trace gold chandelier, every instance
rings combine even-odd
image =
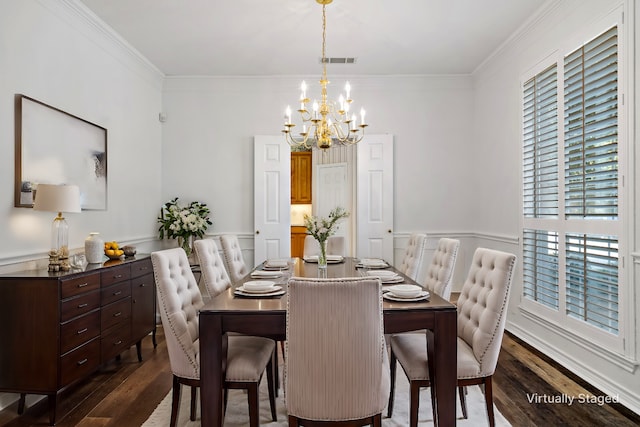
[[[356,115],[350,112],[350,106],[353,101],[350,96],[350,86],[348,81],[345,86],[346,96],[340,95],[338,102],[327,100],[327,86],[329,82],[327,78],[326,69],[327,60],[325,55],[326,37],[326,6],[334,0],[316,0],[322,7],[322,62],[323,66],[322,77],[319,82],[321,86],[321,102],[314,100],[311,111],[307,110],[307,105],[310,101],[306,94],[307,84],[302,81],[301,88],[300,107],[298,111],[303,122],[302,130],[297,137],[293,135],[292,128],[296,126],[291,120],[291,108],[287,106],[283,131],[286,141],[293,147],[311,149],[314,143],[319,148],[325,150],[331,147],[333,141],[346,145],[355,144],[361,141],[366,127],[364,108],[360,112],[360,124],[357,124]]]

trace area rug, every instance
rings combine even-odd
[[[470,386],[468,390],[467,398],[468,418],[463,420],[459,402],[457,402],[457,426],[487,426],[488,422],[484,402],[484,396],[479,386]],[[401,427],[408,426],[408,396],[409,390],[408,383],[400,368],[398,370],[393,417],[387,418],[385,408],[382,425],[386,427]],[[230,390],[228,406],[224,424],[225,427],[239,427],[249,426],[247,395],[243,390]],[[288,425],[282,390],[276,402],[278,422],[273,422],[271,418],[266,383],[264,376],[260,386],[260,425],[278,427]],[[165,427],[169,424],[171,409],[171,393],[170,391],[143,425],[143,427]],[[179,416],[178,427],[193,427],[200,426],[200,409],[198,404],[197,420],[193,422],[189,420],[190,388],[183,387]],[[429,390],[422,388],[419,413],[419,426],[425,426],[433,425]],[[496,426],[511,426],[508,422],[494,406]]]

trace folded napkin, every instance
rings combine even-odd
[[[266,261],[265,266],[272,268],[287,268],[288,266],[288,260],[282,259],[272,259]]]

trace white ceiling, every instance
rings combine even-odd
[[[306,75],[321,73],[322,7],[313,0],[79,0],[167,75],[246,75]],[[355,65],[333,64],[328,66],[328,74],[374,75],[429,74],[470,74],[539,9],[547,0],[337,0],[326,6],[327,22],[327,57],[357,57]]]

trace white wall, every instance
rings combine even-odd
[[[246,258],[252,261],[253,205],[253,134],[279,135],[285,106],[294,104],[299,94],[299,85],[303,77],[226,78],[172,77],[165,80],[162,108],[168,119],[163,125],[163,197],[167,200],[177,196],[187,202],[197,199],[211,206],[214,219],[210,233],[230,232],[242,235]],[[369,134],[393,133],[395,152],[395,232],[426,231],[449,231],[454,223],[457,229],[470,230],[474,219],[465,208],[467,204],[469,159],[465,149],[472,139],[470,131],[472,96],[469,76],[406,76],[357,78],[349,77],[356,108],[366,107]],[[346,78],[334,78],[335,86],[341,87]]]
[[[476,160],[474,190],[470,195],[475,219],[474,229],[478,233],[477,244],[520,253],[519,240],[521,161],[521,79],[526,72],[557,49],[561,43],[576,47],[604,29],[599,22],[617,6],[623,5],[627,8],[623,30],[633,43],[634,2],[591,0],[567,0],[560,2],[550,2],[545,14],[535,17],[530,25],[474,73],[474,127],[475,143],[468,148]],[[631,313],[622,313],[628,321],[627,354],[620,355],[590,343],[588,338],[578,339],[560,332],[550,323],[535,322],[519,308],[522,291],[521,263],[512,288],[507,328],[567,367],[609,395],[618,396],[621,402],[635,411],[640,413],[640,373],[637,367],[639,357],[637,346],[640,341],[637,314],[640,307],[638,296],[638,249],[638,235],[633,229],[635,225],[632,219],[628,228],[630,249],[624,254],[628,260],[634,259],[635,273],[628,267],[629,273],[621,284],[622,300],[628,303]],[[638,174],[634,174],[632,170],[628,175],[627,187],[632,200],[631,207],[637,206],[637,196],[633,198],[634,189],[640,185]],[[638,93],[630,90],[625,95],[632,113]],[[630,152],[628,159],[633,159],[637,137],[629,142]],[[621,127],[620,132],[624,139],[632,127]],[[632,208],[626,213],[633,219],[638,216]],[[631,65],[627,70],[632,80],[635,73]],[[508,236],[504,241],[496,241],[495,236]],[[627,57],[633,63],[633,51],[629,51]],[[636,53],[639,43],[636,35]],[[629,166],[634,167],[631,160]]]
[[[161,88],[163,75],[145,61],[124,48],[120,39],[97,28],[73,2],[54,0],[0,0],[0,134],[0,207],[0,219],[4,225],[0,229],[0,267],[26,259],[41,258],[49,251],[51,223],[56,213],[38,212],[25,208],[14,208],[14,95],[20,93],[107,128],[108,206],[107,211],[89,211],[66,215],[70,228],[70,249],[81,248],[85,237],[92,231],[99,231],[105,239],[133,242],[142,242],[155,237],[155,221],[161,201],[160,194],[161,127],[157,117],[161,107]]]

